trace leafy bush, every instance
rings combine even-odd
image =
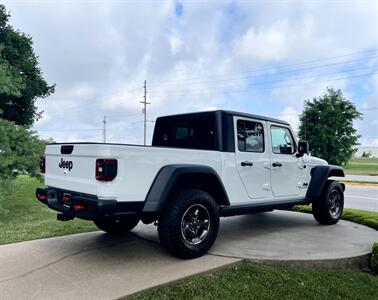
[[[35,177],[40,177],[39,172],[39,156],[43,154],[45,145],[48,141],[40,140],[36,133],[23,126],[16,125],[12,122],[0,118],[0,213],[4,214],[6,212],[1,207],[2,200],[10,189],[14,188],[15,183],[13,179],[20,173],[27,173]]]
[[[47,141],[41,140],[36,134],[36,133],[23,126],[16,125],[12,122],[0,118],[0,180],[8,179],[12,179],[20,173],[27,173],[33,176],[38,176],[39,164],[39,157],[43,152]]]

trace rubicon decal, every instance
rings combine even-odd
[[[69,169],[67,170],[70,171],[73,167],[73,162],[71,161],[66,161],[62,159],[64,158],[61,158],[61,161],[58,166],[59,166],[59,168]]]

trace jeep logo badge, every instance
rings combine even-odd
[[[67,170],[70,171],[73,167],[73,162],[71,161],[64,161],[62,157],[61,160],[59,164],[58,163],[59,168],[61,168],[66,169],[64,170],[66,174]]]

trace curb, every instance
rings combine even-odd
[[[274,266],[295,268],[316,269],[326,269],[330,270],[345,269],[356,271],[370,271],[370,261],[371,253],[367,253],[359,256],[343,258],[334,259],[318,260],[291,260],[285,261],[281,260],[277,260],[245,259],[245,260],[261,265],[270,265]]]

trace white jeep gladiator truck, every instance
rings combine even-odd
[[[139,221],[157,224],[160,241],[170,253],[183,258],[193,258],[205,254],[215,241],[218,231],[220,217],[239,215],[289,208],[298,204],[311,204],[314,217],[320,224],[335,224],[342,214],[344,201],[344,185],[328,178],[332,176],[344,177],[342,167],[329,165],[323,160],[309,155],[307,141],[297,142],[289,124],[280,120],[244,113],[219,110],[217,111],[193,113],[161,117],[157,118],[153,137],[152,146],[146,146],[104,143],[64,143],[47,145],[44,156],[41,160],[40,166],[45,178],[45,187],[36,189],[37,199],[59,213],[57,219],[65,222],[76,217],[92,221],[103,231],[113,234],[127,233],[135,227]]]

